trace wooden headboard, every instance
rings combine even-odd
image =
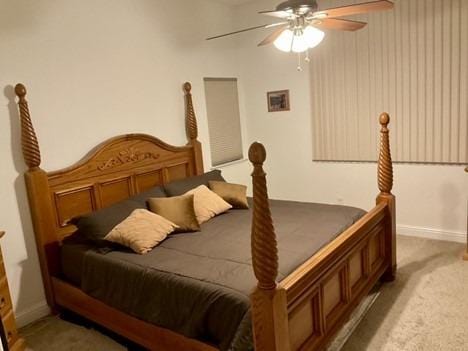
[[[75,165],[58,171],[48,172],[41,169],[41,157],[39,145],[32,123],[26,98],[26,87],[19,83],[15,88],[19,107],[21,123],[21,140],[24,159],[28,167],[25,177],[37,246],[47,298],[50,306],[55,306],[50,277],[60,275],[60,261],[59,250],[61,241],[77,229],[69,222],[74,217],[100,209],[155,186],[194,175],[203,173],[203,164],[201,143],[197,140],[198,134],[196,118],[193,107],[190,83],[184,83],[186,110],[186,127],[188,142],[186,146],[172,146],[153,136],[142,134],[129,134],[115,137],[100,144]]]

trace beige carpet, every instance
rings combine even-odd
[[[343,344],[342,351],[362,351],[366,350],[377,351],[468,351],[468,262],[464,262],[459,258],[464,246],[459,244],[406,237],[398,237],[399,266],[398,277],[394,283],[383,285],[379,293],[375,293],[368,298],[354,318],[344,329],[337,338],[330,349],[337,351]],[[125,351],[127,348],[95,330],[89,329],[52,317],[37,322],[20,330],[28,343],[28,350],[41,351],[58,351],[69,350],[92,351]]]
[[[397,279],[394,283],[382,285],[380,295],[345,345],[341,351],[361,351],[365,350],[392,351],[468,351],[468,262],[460,260],[464,245],[459,244],[406,237],[398,237],[398,260],[399,266]]]

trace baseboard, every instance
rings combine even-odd
[[[419,237],[436,240],[449,241],[462,243],[466,243],[467,239],[467,234],[462,232],[446,231],[438,230],[430,228],[418,227],[415,226],[397,225],[397,231],[398,235]]]
[[[16,313],[16,322],[18,327],[20,328],[29,324],[50,314],[51,313],[50,309],[45,300],[32,306],[26,310]]]

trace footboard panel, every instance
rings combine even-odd
[[[292,350],[318,350],[328,343],[334,335],[348,318],[356,306],[372,288],[388,267],[390,262],[385,255],[386,234],[388,226],[388,206],[383,203],[378,205],[354,225],[325,247],[280,283],[278,288],[286,291],[288,318],[289,341]]]
[[[326,346],[349,318],[353,310],[379,280],[390,281],[396,277],[396,212],[395,197],[391,192],[393,185],[393,168],[391,158],[388,126],[390,119],[386,112],[379,116],[380,126],[380,150],[377,170],[379,193],[376,200],[377,204],[373,209],[278,284],[278,253],[276,237],[269,205],[266,178],[263,166],[266,159],[266,150],[261,143],[253,143],[249,150],[249,158],[254,168],[252,175],[253,183],[252,254],[253,269],[258,283],[251,296],[255,351],[269,351],[324,350]]]

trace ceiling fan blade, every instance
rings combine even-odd
[[[228,33],[211,37],[210,37],[205,40],[211,40],[215,39],[232,35],[245,32],[263,28],[267,28],[271,25],[259,25],[261,26],[257,26],[244,29]]]
[[[282,27],[278,28],[269,35],[261,42],[257,45],[260,46],[262,46],[270,44],[275,41],[288,26],[284,25],[286,26],[280,26]]]
[[[288,24],[287,20],[286,22],[281,22],[263,25],[252,27],[236,31],[220,35],[207,38],[206,40],[211,40],[223,37],[241,33],[258,29],[263,29],[276,27],[282,25]]]
[[[278,11],[274,10],[272,11],[263,11],[259,12],[259,14],[276,17],[286,19],[292,16],[294,14],[286,11]]]
[[[348,16],[353,15],[373,12],[378,11],[389,10],[394,7],[394,3],[390,1],[384,0],[375,1],[334,8],[317,11],[312,14],[312,18],[321,18],[326,17],[330,18]]]
[[[347,31],[355,31],[361,29],[367,25],[367,23],[358,21],[354,21],[342,19],[328,18],[324,18],[326,19],[321,20],[316,23],[312,23],[313,26],[318,28],[325,29],[329,29]]]

